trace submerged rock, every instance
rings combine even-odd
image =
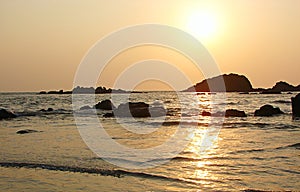
[[[40,112],[51,112],[55,110],[52,108],[48,108],[47,110],[45,109],[41,109]]]
[[[5,119],[9,119],[14,118],[17,116],[15,114],[11,112],[4,109],[0,109],[0,120]]]
[[[111,101],[109,100],[104,100],[102,101],[97,103],[95,106],[96,109],[109,110],[113,110],[115,107]]]
[[[280,109],[281,108],[275,107],[274,107],[271,105],[265,105],[263,106],[259,109],[255,111],[254,116],[271,116],[275,115],[284,114]]]
[[[93,108],[87,105],[84,106],[79,109],[82,110],[88,110]]]
[[[25,130],[20,130],[15,133],[20,134],[26,134],[31,133],[40,132],[40,131],[28,129],[23,129]]]
[[[246,113],[244,111],[240,111],[235,109],[228,109],[224,112],[226,113],[222,112],[213,113],[213,114],[210,112],[204,111],[200,114],[203,116],[207,116],[220,117],[247,117]]]
[[[211,113],[206,111],[202,111],[201,115],[204,116],[211,116]]]
[[[295,96],[297,97],[293,97],[291,98],[292,104],[292,109],[293,119],[300,118],[300,93]]]
[[[225,116],[226,117],[247,117],[246,113],[244,111],[240,111],[235,109],[228,109],[227,111],[226,109]]]
[[[106,113],[102,116],[108,118],[114,117],[114,113]]]

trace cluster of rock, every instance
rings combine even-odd
[[[228,109],[224,112],[210,113],[211,112],[204,111],[200,114],[203,116],[224,117],[222,116],[229,117],[247,117],[246,113],[243,111],[242,111],[235,109]],[[274,107],[270,105],[264,105],[254,112],[254,116],[267,117],[273,116],[276,115],[284,114],[278,107]]]
[[[104,113],[104,117],[116,117],[114,116],[121,117],[156,117],[163,116],[167,114],[167,110],[162,106],[150,106],[149,104],[142,102],[129,102],[121,104],[116,108],[110,100],[103,100],[92,107],[88,106],[84,106],[79,109],[82,110],[93,109],[109,110],[113,111],[105,114]],[[204,110],[201,114],[202,116],[225,117],[247,117],[246,112],[235,109],[228,109],[224,112],[220,112],[212,113]],[[284,114],[278,107],[274,107],[270,105],[264,105],[254,112],[254,116],[268,117],[276,115]]]
[[[240,92],[243,94],[247,94],[250,92],[257,92],[261,94],[281,94],[281,92],[287,92],[300,91],[300,85],[296,86],[294,86],[282,81],[278,82],[271,88],[263,89],[265,88],[253,88],[250,81],[244,75],[240,75],[231,73],[232,74],[225,74],[217,76],[212,78],[206,79],[202,81],[191,87],[187,88],[184,92]]]
[[[104,110],[112,110],[112,112],[104,114],[104,117],[116,117],[114,116],[121,117],[156,117],[163,116],[166,114],[166,110],[163,106],[159,105],[150,106],[149,104],[142,102],[129,102],[120,104],[118,107],[115,107],[113,103],[109,100],[104,100],[100,102],[99,102],[94,106],[92,107],[88,106],[84,106],[79,109],[81,110],[92,109],[92,108]]]
[[[127,93],[127,91],[119,89],[114,89],[103,87],[97,87],[96,89],[92,87],[83,87],[77,86],[71,91],[66,91],[62,90],[56,91],[47,91],[49,92],[43,91],[39,92],[39,94],[99,94],[116,93]]]

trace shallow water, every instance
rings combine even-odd
[[[231,191],[251,189],[260,190],[300,190],[299,178],[300,174],[300,121],[292,121],[290,97],[296,94],[266,95],[242,95],[235,93],[227,93],[226,98],[215,95],[196,95],[192,93],[183,93],[157,92],[130,95],[130,101],[143,101],[150,104],[157,100],[162,102],[169,112],[165,118],[143,118],[137,119],[123,118],[119,119],[101,117],[105,112],[100,110],[96,112],[100,122],[110,137],[122,146],[132,149],[151,149],[160,146],[173,137],[177,130],[187,130],[183,138],[187,141],[188,145],[182,140],[171,140],[169,148],[160,148],[153,152],[151,160],[147,159],[150,154],[146,153],[141,157],[133,153],[129,158],[128,152],[120,153],[109,147],[99,146],[101,153],[100,157],[93,153],[81,137],[83,133],[78,131],[89,127],[94,130],[93,124],[88,125],[89,120],[93,118],[94,111],[79,111],[79,107],[88,103],[84,96],[73,112],[71,95],[39,95],[32,93],[0,93],[1,107],[12,110],[20,116],[14,119],[0,121],[0,170],[1,174],[0,185],[1,192],[5,190],[18,191],[142,191]],[[199,114],[204,110],[213,110],[218,111],[227,108],[243,110],[249,115],[245,118],[233,118],[203,117]],[[270,104],[279,108],[286,113],[280,116],[270,117],[253,117],[254,110],[265,104]],[[216,140],[202,152],[204,134],[218,126],[222,127]],[[20,135],[15,133],[22,129],[34,129],[42,132]],[[126,94],[113,95],[115,105],[122,103]],[[111,98],[107,95],[96,95],[95,102]],[[40,112],[39,109],[46,109],[52,107],[54,112]],[[74,115],[85,122],[75,122]],[[182,145],[183,149],[177,153],[173,152]],[[107,162],[102,159],[113,162],[119,166]],[[139,169],[128,169],[130,167]]]

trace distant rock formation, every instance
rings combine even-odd
[[[261,94],[281,94],[281,92],[294,91],[300,91],[300,85],[296,86],[294,86],[282,81],[278,82],[271,88],[263,89],[265,88],[253,88],[250,81],[244,75],[240,75],[231,73],[232,74],[226,74],[207,79],[200,82],[193,86],[183,91],[186,92],[226,92],[241,92],[241,94],[247,94],[250,92],[258,92]],[[225,85],[226,89],[225,91],[223,86],[222,88],[223,82]]]
[[[78,94],[99,94],[116,93],[128,93],[127,91],[119,89],[113,90],[115,89],[108,88],[108,89],[104,87],[98,87],[95,89],[92,87],[83,87],[77,86],[71,91],[66,91],[62,90],[56,91],[47,91],[49,92],[44,91],[40,91],[39,94],[73,94],[71,93]]]
[[[297,97],[293,97],[291,98],[292,104],[292,109],[293,119],[300,118],[300,93],[295,96]]]
[[[253,88],[250,82],[245,76],[236,74],[226,74],[211,78],[210,78],[201,82],[196,84],[196,85],[189,88],[183,91],[194,92],[192,91],[201,92],[248,92],[253,91]],[[225,90],[223,86],[223,85],[225,84]]]
[[[285,114],[279,109],[281,108],[275,107],[274,107],[271,105],[265,105],[261,107],[259,108],[261,109],[256,110],[254,114],[254,116],[255,116],[267,117],[276,115]]]
[[[293,91],[300,91],[296,89],[298,88],[294,86],[289,84],[286,82],[281,81],[279,82],[278,82],[273,86],[271,90],[280,92]]]

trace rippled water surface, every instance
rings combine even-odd
[[[297,94],[265,95],[254,94],[244,95],[234,93],[210,95],[206,94],[160,92],[136,93],[129,95],[130,101],[141,101],[151,104],[160,103],[169,111],[165,117],[151,118],[103,118],[102,115],[107,111],[97,110],[96,115],[109,137],[122,146],[126,146],[127,152],[116,152],[105,145],[99,146],[101,153],[100,157],[93,153],[82,138],[78,130],[88,128],[97,129],[87,122],[96,114],[94,110],[79,110],[79,107],[85,105],[90,97],[84,97],[72,106],[72,95],[40,95],[32,93],[0,93],[1,107],[15,112],[19,117],[9,120],[0,120],[0,190],[23,191],[198,191],[240,191],[249,189],[266,191],[270,190],[281,191],[300,191],[300,178],[300,121],[292,121],[290,98]],[[226,109],[236,109],[245,111],[248,117],[238,118],[205,117],[201,116],[201,111],[222,111]],[[254,110],[265,104],[269,104],[279,107],[286,114],[273,117],[253,117]],[[149,153],[140,156],[133,154],[127,154],[134,149],[154,149],[151,154],[152,158],[147,160]],[[112,96],[115,106],[120,105],[128,95],[120,94]],[[20,135],[15,132],[22,129],[33,129],[41,132]],[[205,146],[202,141],[209,138],[206,134],[217,135],[216,139],[211,139],[211,145]],[[172,139],[178,130],[187,130],[180,139]],[[112,98],[108,95],[96,95],[95,102]],[[52,112],[41,112],[40,109],[54,108]],[[168,141],[171,141],[167,148],[158,148]],[[77,120],[77,126],[73,115],[78,118],[84,120],[84,124]],[[181,151],[176,152],[177,147],[182,147]],[[109,163],[103,159],[113,162],[119,166]]]

